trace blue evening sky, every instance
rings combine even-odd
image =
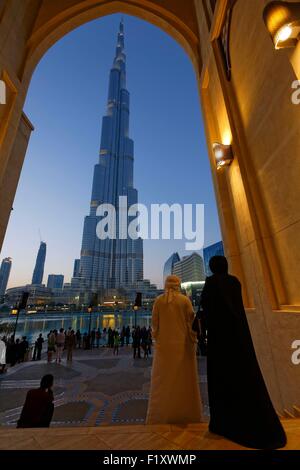
[[[48,244],[44,279],[45,283],[49,273],[63,273],[68,283],[72,272],[74,258],[79,257],[84,216],[88,214],[94,164],[98,157],[102,117],[106,109],[108,78],[114,55],[120,15],[112,15],[86,24],[67,35],[52,47],[41,60],[33,76],[24,110],[35,127],[29,145],[1,255],[13,257],[9,287],[30,282],[40,240],[39,229],[42,239]],[[139,201],[147,205],[153,203],[205,203],[205,246],[220,240],[219,224],[206,147],[195,74],[191,61],[181,46],[165,33],[153,25],[133,17],[125,16],[125,45],[127,57],[127,86],[131,96],[130,136],[135,140],[135,186],[139,192]],[[182,255],[190,254],[184,250],[184,241],[172,240],[144,241],[144,276],[161,286],[163,265],[172,252],[177,251]]]

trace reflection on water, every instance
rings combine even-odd
[[[49,312],[41,314],[20,315],[17,328],[16,337],[26,336],[30,342],[34,341],[41,332],[45,337],[50,330],[63,328],[67,330],[70,326],[76,332],[78,328],[82,333],[88,332],[90,315],[87,313],[68,313]],[[101,332],[105,328],[120,329],[124,326],[128,325],[132,328],[135,323],[135,313],[128,311],[114,313],[100,313],[94,312],[91,316],[91,328],[100,328]],[[16,318],[15,316],[4,316],[0,318],[0,334],[12,334]],[[136,313],[136,319],[137,325],[149,327],[151,324],[151,311],[142,311]]]

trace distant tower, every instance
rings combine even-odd
[[[143,239],[122,239],[117,223],[116,239],[109,239],[101,240],[97,237],[96,228],[100,218],[96,216],[97,207],[104,203],[112,204],[116,208],[117,221],[120,215],[119,202],[119,196],[127,196],[127,205],[130,206],[138,202],[138,193],[133,184],[134,150],[134,142],[129,136],[129,114],[130,110],[129,93],[126,87],[126,56],[124,52],[124,27],[122,21],[119,28],[115,57],[110,73],[107,110],[102,122],[102,131],[99,162],[95,165],[89,216],[85,217],[81,251],[80,270],[80,276],[84,280],[87,290],[111,289],[125,288],[136,285],[137,281],[143,278]],[[127,225],[132,219],[128,218]]]
[[[73,276],[71,277],[75,278],[79,277],[80,271],[80,259],[75,259],[74,262],[73,272]]]
[[[64,279],[64,275],[60,274],[49,274],[48,277],[47,288],[49,288],[55,290],[61,290],[63,289]]]
[[[11,269],[12,263],[12,259],[10,258],[4,258],[1,264],[0,273],[0,297],[3,297],[7,288],[7,286]]]
[[[43,276],[44,272],[44,268],[46,256],[46,244],[45,242],[41,242],[37,256],[35,267],[33,273],[32,280],[32,284],[38,284],[36,285],[42,284]]]

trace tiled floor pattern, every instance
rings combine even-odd
[[[134,450],[243,450],[241,446],[208,432],[206,423],[182,426],[168,425],[132,425],[93,427],[62,428],[36,429],[0,429],[0,450],[7,450]],[[285,450],[300,450],[300,419],[284,420],[283,423],[289,440]]]
[[[0,378],[0,426],[6,426],[15,427],[28,389],[37,387],[42,376],[47,373],[52,373],[55,378],[55,410],[51,427],[66,427],[116,425],[125,424],[144,423],[146,415],[151,373],[152,358],[144,359],[132,359],[132,347],[125,347],[120,350],[119,356],[113,356],[112,350],[105,348],[96,349],[91,351],[75,350],[72,364],[67,364],[65,360],[60,364],[47,364],[45,357],[42,361],[24,363],[12,368]],[[205,359],[201,357],[199,361],[200,383],[205,415],[208,415],[206,380],[206,368]]]

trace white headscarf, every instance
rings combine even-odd
[[[167,297],[167,302],[170,303],[173,299],[175,293],[180,291],[181,281],[178,277],[174,275],[171,275],[167,277],[165,281],[165,293]]]

